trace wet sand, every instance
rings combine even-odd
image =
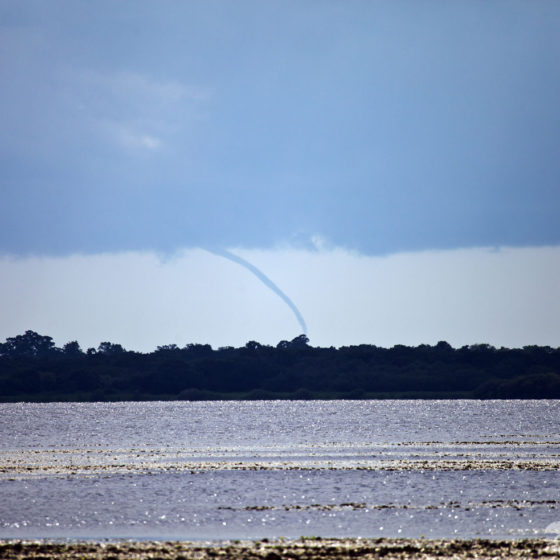
[[[279,560],[284,558],[308,560],[319,559],[359,558],[372,559],[451,559],[476,558],[480,559],[511,558],[541,558],[560,559],[560,540],[531,539],[512,541],[472,540],[377,539],[336,539],[302,538],[298,540],[278,540],[207,542],[85,542],[63,543],[44,541],[0,541],[0,558],[7,560],[40,559],[127,560],[152,559],[198,559],[203,560],[220,558],[236,560],[247,559]]]
[[[383,445],[381,449],[373,448],[370,456],[340,457],[333,456],[328,448],[324,451],[313,448],[306,450],[308,456],[291,457],[274,450],[255,450],[252,458],[243,453],[221,450],[215,451],[215,456],[207,457],[208,452],[183,448],[148,448],[109,449],[99,448],[55,449],[33,449],[0,451],[0,478],[26,478],[50,475],[66,476],[73,475],[90,476],[112,474],[153,474],[165,472],[205,472],[219,470],[302,470],[430,471],[507,470],[556,471],[560,468],[560,456],[558,452],[558,442],[539,444],[535,442],[507,442],[507,446],[513,446],[516,450],[513,459],[511,449],[495,442],[457,442],[449,444],[438,442]],[[395,459],[396,450],[404,456]],[[413,447],[415,451],[408,451],[406,446]],[[328,457],[321,457],[320,453],[326,453]]]

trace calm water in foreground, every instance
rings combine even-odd
[[[557,535],[560,531],[560,401],[260,401],[256,402],[0,404],[0,538],[48,538],[221,539],[313,536],[512,538]]]

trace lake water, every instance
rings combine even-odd
[[[41,538],[228,539],[313,536],[512,538],[554,536],[560,532],[560,401],[261,401],[253,402],[195,402],[0,404],[0,538]]]

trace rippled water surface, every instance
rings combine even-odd
[[[200,539],[245,538],[310,535],[333,536],[474,537],[511,538],[553,535],[560,519],[560,401],[261,401],[251,402],[96,403],[0,404],[0,537]]]

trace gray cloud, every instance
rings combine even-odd
[[[557,71],[559,4],[544,2],[455,2],[439,10],[414,10],[402,3],[331,4],[327,7],[241,2],[217,10],[204,3],[172,3],[164,11],[142,0],[134,4],[48,2],[31,4],[3,1],[0,34],[0,104],[3,124],[0,134],[3,203],[0,209],[0,252],[12,254],[61,254],[132,250],[157,250],[169,252],[185,247],[272,247],[298,237],[304,245],[317,233],[337,246],[347,246],[367,254],[390,254],[398,251],[497,245],[528,246],[560,243],[559,128],[560,77]]]

